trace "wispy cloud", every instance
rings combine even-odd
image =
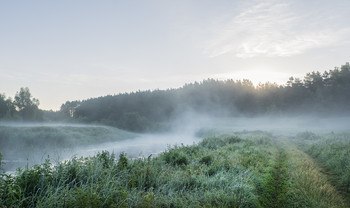
[[[337,20],[331,18],[319,16],[319,12],[312,13],[312,9],[307,13],[300,12],[292,8],[290,4],[281,1],[271,0],[252,4],[243,9],[236,15],[231,18],[230,21],[223,24],[222,28],[206,49],[206,51],[210,57],[214,57],[228,53],[232,53],[237,57],[243,58],[259,56],[273,57],[278,56],[290,56],[302,53],[309,49],[325,47],[337,43],[349,34],[350,30],[346,28],[335,28],[331,23]]]

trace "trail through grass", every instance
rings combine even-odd
[[[287,170],[286,163],[286,155],[283,149],[279,148],[279,150],[277,156],[276,163],[274,167],[274,169],[272,173],[272,178],[271,183],[267,186],[271,186],[272,192],[272,198],[271,202],[268,207],[274,208],[285,207],[288,203],[286,198],[287,188],[288,182],[286,181],[287,173],[286,168]]]
[[[338,188],[345,192],[350,193],[350,133],[338,133],[320,134],[316,134],[309,132],[304,132],[299,134],[298,134],[294,140],[298,147],[304,151],[320,163],[328,173],[332,175]]]
[[[298,134],[295,138],[291,140],[308,156],[306,157],[312,158],[319,171],[327,178],[327,181],[335,187],[337,191],[343,197],[346,207],[350,207],[350,133],[334,133],[332,132],[328,134],[317,134],[310,132],[303,132]]]
[[[126,154],[120,154],[118,158],[107,152],[103,152],[93,157],[83,158],[76,158],[52,166],[50,160],[39,166],[18,171],[16,176],[3,175],[0,179],[0,207],[273,207],[301,207],[324,208],[332,207],[336,208],[348,207],[343,197],[329,181],[327,176],[312,158],[287,139],[282,137],[274,138],[271,134],[264,132],[256,132],[237,135],[224,135],[205,139],[197,145],[172,147],[155,158],[128,159]]]
[[[288,163],[289,180],[292,181],[291,188],[292,192],[289,193],[293,196],[291,207],[320,207],[324,208],[333,207],[348,207],[345,200],[343,195],[333,186],[326,174],[323,173],[322,170],[312,158],[292,143],[286,139],[281,138],[280,142],[282,147],[286,150],[287,163]]]

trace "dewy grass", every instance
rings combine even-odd
[[[322,164],[327,171],[334,177],[334,182],[342,191],[350,193],[350,133],[339,133],[337,134],[333,133],[321,135],[317,135],[313,133],[309,132],[303,132],[305,133],[297,134],[296,141],[303,150]]]
[[[75,158],[52,166],[48,159],[44,164],[29,169],[19,170],[15,176],[2,175],[0,182],[0,207],[318,207],[342,207],[341,198],[333,192],[332,186],[328,186],[327,180],[320,174],[318,169],[313,167],[309,159],[294,147],[283,145],[267,134],[261,133],[255,134],[248,134],[237,136],[230,135],[208,138],[197,145],[187,146],[176,146],[169,149],[155,158],[128,159],[124,153],[117,157],[107,152],[102,152],[93,157],[85,158]]]
[[[288,170],[290,179],[292,183],[291,184],[290,192],[288,194],[292,196],[293,200],[292,201],[291,207],[321,207],[325,208],[332,207],[346,207],[344,200],[340,194],[330,182],[326,175],[322,173],[321,169],[313,160],[310,156],[306,154],[288,141],[283,141],[284,144],[281,144],[285,147],[288,160]]]
[[[288,191],[288,186],[290,183],[288,180],[287,172],[286,155],[284,149],[279,149],[277,154],[275,163],[273,167],[270,171],[270,174],[266,175],[266,181],[264,185],[264,194],[262,194],[261,199],[264,207],[287,207],[290,203],[290,198],[287,193]]]
[[[31,169],[19,170],[16,176],[3,176],[1,189],[2,193],[1,206],[44,207],[84,207],[88,206],[101,207],[147,207],[151,206],[158,207],[257,207],[261,206],[259,200],[259,191],[257,187],[261,173],[265,172],[265,167],[269,162],[268,146],[262,146],[250,140],[246,140],[233,136],[223,136],[208,139],[198,145],[173,147],[156,158],[149,158],[129,160],[123,154],[119,156],[119,160],[114,160],[115,156],[105,152],[100,153],[94,157],[86,158],[75,158],[52,167],[48,161],[40,166],[36,166]]]

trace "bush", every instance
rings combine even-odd
[[[122,170],[126,168],[127,168],[128,164],[128,159],[125,153],[123,152],[119,155],[119,159],[117,165],[120,170]]]
[[[113,166],[115,158],[115,155],[113,154],[111,154],[107,151],[102,151],[102,152],[97,154],[97,156],[96,156],[100,163],[101,161],[103,168],[109,168]]]
[[[226,145],[226,143],[223,139],[218,137],[213,137],[215,138],[208,138],[203,140],[200,144],[200,146],[207,148],[210,150],[215,150],[225,145]]]
[[[170,151],[165,153],[164,155],[166,163],[176,166],[177,165],[186,165],[190,162],[189,161],[187,157],[184,153],[174,150],[170,150]]]
[[[232,144],[237,143],[242,141],[242,139],[236,136],[229,136],[225,138],[224,141],[229,144]]]
[[[213,157],[211,155],[207,155],[207,156],[202,157],[200,161],[201,164],[210,165],[211,165],[212,161],[213,161]]]

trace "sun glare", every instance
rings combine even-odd
[[[249,80],[256,86],[267,82],[281,84],[285,84],[291,75],[283,72],[279,72],[278,70],[273,70],[266,67],[256,67],[244,70],[225,73],[218,74],[214,75],[214,78],[221,80],[231,79],[236,80],[240,80],[247,79]]]

